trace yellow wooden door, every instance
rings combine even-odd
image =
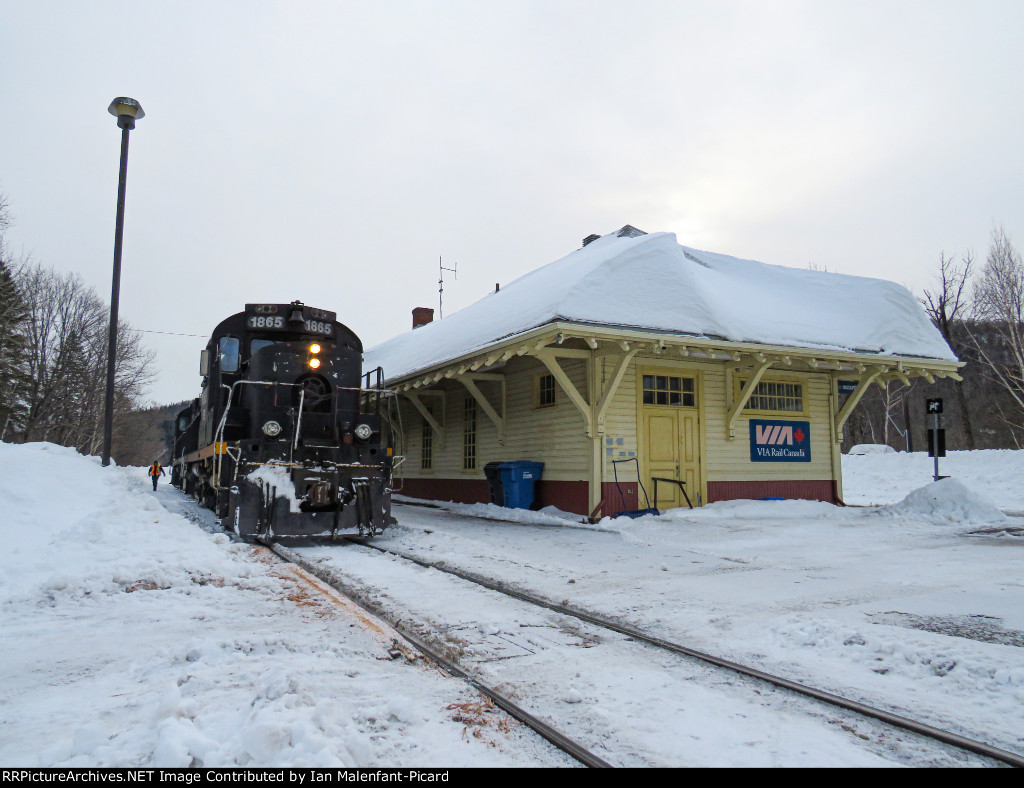
[[[699,412],[696,401],[695,379],[658,375],[643,375],[641,413],[643,436],[641,463],[642,481],[654,505],[654,477],[684,481],[687,495],[694,505],[698,505],[701,480],[700,469],[701,452],[700,445]],[[688,505],[678,485],[661,482],[658,486],[658,509],[667,509]]]
[[[678,412],[673,410],[645,408],[644,422],[646,451],[643,483],[654,505],[655,477],[678,479],[680,470],[679,457],[680,438]],[[658,483],[658,509],[679,507],[681,498],[677,484]]]
[[[698,413],[692,411],[682,410],[677,413],[680,424],[680,479],[686,482],[686,492],[692,504],[696,505],[698,501],[698,494],[700,490],[700,437]],[[685,505],[685,499],[678,504]]]

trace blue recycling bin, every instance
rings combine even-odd
[[[503,493],[503,505],[508,508],[528,509],[532,506],[535,496],[535,484],[540,478],[544,467],[544,463],[528,461],[502,462],[498,467]]]

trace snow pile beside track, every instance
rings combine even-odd
[[[508,508],[489,503],[468,504],[434,501],[432,505],[455,514],[514,523],[543,526],[588,525],[581,515],[566,512],[553,506],[544,507],[538,511]],[[411,499],[404,496],[394,496],[394,500],[400,503],[407,501],[418,502],[418,499]]]
[[[142,468],[101,468],[98,460],[52,444],[0,445],[0,536],[0,603],[5,629],[0,644],[0,706],[3,710],[0,762],[8,766],[342,766],[561,765],[565,760],[515,730],[507,734],[494,727],[467,731],[453,707],[480,699],[467,686],[421,664],[388,659],[389,638],[374,633],[265,552],[204,531],[174,511],[192,506],[178,491],[164,485],[154,494]]]
[[[156,588],[181,587],[214,575],[223,580],[239,581],[253,575],[252,565],[224,560],[224,536],[195,538],[195,527],[163,508],[137,469],[111,468],[104,471],[96,458],[87,458],[68,448],[42,443],[21,446],[0,443],[0,461],[5,471],[0,476],[0,503],[5,514],[1,526],[7,556],[1,555],[4,579],[0,587],[0,601],[5,605],[36,604],[52,608],[105,595],[136,590],[140,585]]]
[[[849,504],[866,505],[879,505],[899,502],[909,492],[933,480],[934,460],[922,452],[896,452],[887,454],[858,456],[842,455],[844,501]],[[1024,450],[977,450],[973,451],[949,451],[947,457],[939,459],[940,473],[958,479],[972,490],[990,500],[996,506],[1003,510],[1024,511],[1024,486],[1019,481],[1024,478]]]
[[[771,501],[749,500],[732,500],[709,504],[699,509],[680,508],[669,510],[660,516],[665,519],[694,521],[724,519],[754,520],[775,519],[843,519],[846,515],[843,509],[830,503],[806,500],[787,500]]]
[[[969,489],[957,479],[946,478],[912,491],[901,502],[882,507],[878,514],[887,514],[902,518],[918,520],[923,519],[938,523],[953,523],[967,525],[983,525],[1004,523],[1009,519],[985,498]]]

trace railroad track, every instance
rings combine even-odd
[[[612,768],[611,764],[590,751],[568,736],[533,715],[492,687],[479,681],[429,645],[378,607],[366,603],[356,589],[348,586],[335,577],[309,562],[293,551],[273,542],[261,542],[262,545],[282,560],[296,565],[368,612],[384,620],[425,658],[441,667],[444,671],[465,681],[512,717],[585,766],[592,768]],[[183,509],[181,514],[207,532],[225,534],[235,543],[246,543],[244,539],[188,509]]]
[[[351,543],[379,552],[396,556],[419,566],[448,574],[520,601],[606,629],[669,652],[701,661],[835,707],[856,713],[929,739],[1015,767],[1024,767],[1024,755],[1010,751],[854,700],[654,636],[637,627],[609,619],[595,613],[555,602],[472,573],[427,561],[401,551],[383,547],[355,538],[348,538]],[[288,551],[300,565],[320,578],[322,570]],[[456,668],[463,677],[467,674]]]
[[[424,560],[412,555],[354,538],[348,538],[353,544],[382,553],[393,555],[422,567],[445,573],[503,595],[628,637],[674,654],[692,658],[832,706],[861,715],[938,742],[1015,767],[1024,767],[1024,755],[1010,751],[857,701],[654,636],[637,627],[610,619],[592,612],[560,604],[472,573]],[[609,763],[560,731],[537,718],[493,688],[479,681],[391,617],[380,606],[367,603],[356,588],[346,584],[333,574],[306,560],[292,550],[272,542],[264,545],[282,559],[295,564],[375,615],[384,619],[417,650],[448,673],[466,681],[511,716],[584,765],[599,768],[611,767]],[[234,533],[224,532],[235,539]]]
[[[337,577],[312,564],[293,551],[274,542],[266,542],[265,546],[283,560],[295,564],[324,583],[376,616],[385,619],[387,623],[428,660],[438,665],[446,672],[465,681],[512,717],[582,764],[592,768],[611,768],[612,765],[565,734],[536,717],[495,689],[473,677],[454,662],[448,659],[384,611],[364,602],[356,590],[339,581]]]

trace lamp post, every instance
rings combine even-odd
[[[108,108],[108,112],[117,118],[117,125],[122,130],[113,269],[112,287],[110,305],[110,320],[108,344],[108,362],[105,401],[102,465],[107,467],[110,462],[114,401],[114,394],[121,259],[129,136],[130,130],[134,128],[136,120],[143,118],[145,114],[141,106],[136,100],[126,97],[118,97],[113,100]]]

